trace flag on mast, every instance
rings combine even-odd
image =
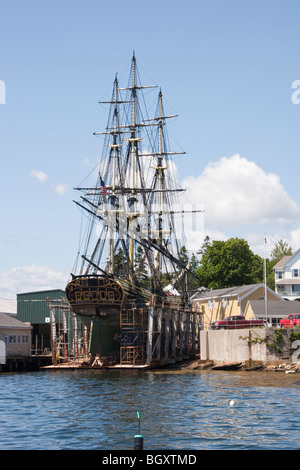
[[[108,194],[106,186],[102,178],[100,177],[101,190],[101,194],[104,196],[106,196]]]

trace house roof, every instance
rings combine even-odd
[[[281,259],[275,266],[274,264],[274,269],[276,268],[280,268],[284,267],[284,266],[286,263],[292,256],[289,256],[287,255],[282,258]]]
[[[299,249],[294,253],[293,253],[289,260],[287,260],[285,264],[292,264],[297,260],[299,259],[300,255],[300,249]]]
[[[268,316],[273,316],[283,317],[291,313],[300,313],[300,303],[296,301],[291,301],[280,300],[276,301],[267,301],[267,310]],[[265,304],[264,300],[249,300],[247,306],[250,305],[255,316],[256,317],[260,317],[265,315]]]
[[[237,296],[240,294],[245,293],[254,289],[255,290],[260,287],[264,285],[265,284],[252,284],[250,285],[245,285],[233,287],[211,290],[206,290],[204,291],[200,289],[192,296],[192,300],[201,299],[207,299],[219,297],[226,297]]]
[[[292,261],[292,263],[294,262],[293,258],[298,259],[300,255],[300,249],[298,249],[293,255],[289,256],[283,256],[283,258],[275,265],[273,269],[278,268],[282,268],[287,264],[289,263],[290,265],[289,261]]]
[[[27,329],[32,328],[31,326],[24,323],[11,316],[4,313],[0,313],[0,329],[3,328],[25,328]]]
[[[38,291],[36,291],[22,292],[17,294],[17,297],[22,296],[35,295],[39,294],[43,294],[59,292],[65,293],[65,291],[61,289],[57,288],[58,289],[46,289]]]
[[[15,314],[16,316],[17,312],[17,300],[11,299],[0,299],[0,313]]]

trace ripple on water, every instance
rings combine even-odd
[[[141,430],[144,436],[145,449],[297,449],[300,443],[300,430],[299,387],[291,375],[280,374],[209,371],[193,373],[157,371],[146,372],[134,371],[82,371],[52,372],[41,372],[0,375],[0,449],[132,449],[133,437],[137,430],[136,410],[141,414]],[[229,406],[232,399],[234,404]]]

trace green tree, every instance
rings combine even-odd
[[[268,259],[266,259],[266,282],[268,287],[274,291],[275,291],[275,274],[273,268],[276,263]]]
[[[199,267],[200,262],[196,255],[193,253],[189,258],[189,254],[188,251],[185,246],[182,246],[182,247],[179,253],[179,259],[187,268],[188,266],[189,271],[187,274],[187,282],[188,290],[194,290],[199,287],[200,287],[200,280],[196,277],[197,275],[196,273]]]
[[[138,244],[136,251],[135,261],[135,265],[134,267],[136,276],[140,286],[146,288],[147,288],[149,283],[149,279],[147,270],[147,266],[145,258],[145,254],[143,248],[139,245]]]
[[[186,247],[182,246],[179,251],[178,255],[178,259],[182,265],[188,268],[187,275],[187,280],[185,277],[181,279],[177,287],[180,292],[183,285],[187,282],[187,287],[189,291],[194,290],[200,286],[200,282],[197,278],[196,272],[199,266],[199,260],[193,252],[190,257],[188,251]],[[169,272],[161,273],[161,281],[163,288],[167,285],[181,273],[181,268],[177,268],[177,272]]]
[[[285,242],[281,239],[275,245],[270,254],[271,260],[274,264],[274,265],[278,262],[285,256],[291,256],[292,254],[292,248],[287,244],[289,243]]]
[[[196,273],[202,285],[214,289],[219,288],[236,286],[246,284],[250,284],[262,282],[263,278],[263,260],[252,252],[248,244],[245,240],[237,238],[231,238],[226,241],[214,241],[210,244],[206,244],[205,249],[202,256],[201,263]]]
[[[208,235],[206,236],[203,243],[201,247],[198,251],[197,254],[203,255],[206,254],[208,247],[211,246],[212,242]]]
[[[128,263],[125,256],[124,250],[120,247],[117,253],[114,258],[114,275],[122,279],[127,279],[125,278],[129,276],[127,270]]]
[[[200,265],[200,261],[194,253],[192,253],[189,263],[189,267],[190,271],[195,275],[188,273],[188,289],[190,290],[194,290],[201,286],[200,281],[200,280],[197,275],[197,271],[198,271]]]
[[[178,256],[178,258],[181,263],[186,266],[189,262],[189,258],[188,251],[184,245],[180,248]]]
[[[253,254],[252,267],[251,274],[252,272],[252,282],[250,283],[259,283],[263,282],[264,276],[264,260],[259,255],[255,254]]]

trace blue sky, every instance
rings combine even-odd
[[[276,241],[283,237],[296,251],[300,246],[299,145],[300,105],[292,102],[292,82],[300,80],[299,55],[300,35],[298,22],[300,11],[299,1],[187,0],[183,2],[165,0],[146,2],[133,0],[108,2],[97,0],[53,0],[49,2],[38,0],[0,0],[0,79],[6,86],[5,102],[0,104],[1,207],[0,262],[0,297],[13,298],[16,293],[48,287],[64,287],[66,278],[72,269],[77,251],[81,216],[72,201],[76,196],[72,188],[80,184],[96,163],[101,153],[100,141],[91,134],[106,124],[106,112],[97,101],[109,97],[115,73],[126,83],[133,49],[136,55],[140,74],[148,84],[157,84],[162,87],[167,110],[180,116],[172,125],[171,136],[188,153],[175,162],[182,184],[190,190],[191,201],[205,205],[204,230],[211,238],[220,239],[235,236],[246,238],[254,252],[262,255],[264,234],[268,241],[268,254]]]

